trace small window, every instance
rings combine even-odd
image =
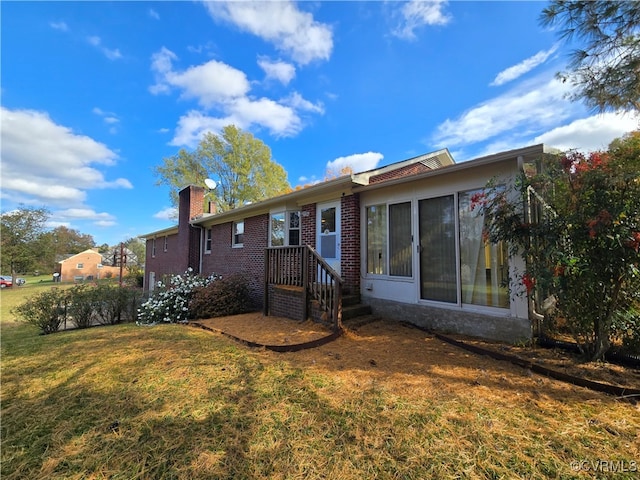
[[[76,267],[76,269],[83,269],[84,266],[83,263],[78,263]]]
[[[232,243],[234,247],[239,247],[243,246],[244,240],[244,221],[238,222],[233,222],[233,241]]]
[[[206,229],[205,240],[205,253],[210,253],[212,249],[212,230],[213,229],[210,228]]]
[[[166,235],[164,238],[163,252],[167,252],[168,248],[168,238]]]
[[[156,255],[156,240],[157,239],[153,238],[151,244],[151,255],[154,259]]]
[[[288,212],[289,217],[288,232],[288,244],[291,246],[299,246],[301,237],[300,232],[300,214],[299,210],[294,212]]]

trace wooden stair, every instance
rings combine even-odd
[[[361,299],[359,294],[348,294],[342,296],[342,321],[343,327],[352,330],[354,330],[369,323],[379,320],[379,317],[373,314],[370,306],[361,303]]]

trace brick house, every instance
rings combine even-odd
[[[507,184],[512,182],[525,165],[531,165],[545,152],[544,145],[536,145],[456,164],[446,149],[406,160],[373,170],[341,177],[286,194],[217,214],[204,213],[204,188],[191,185],[180,191],[178,226],[142,235],[146,240],[145,288],[152,291],[156,281],[168,274],[181,273],[190,267],[197,273],[227,275],[238,272],[248,277],[253,306],[269,314],[301,319],[312,317],[330,318],[339,325],[343,295],[355,295],[376,314],[397,320],[408,321],[426,328],[502,340],[515,341],[531,338],[534,314],[520,285],[514,280],[524,267],[522,258],[510,257],[505,245],[485,245],[481,235],[483,219],[470,212],[470,198],[494,177]]]
[[[71,282],[92,281],[112,277],[117,278],[120,272],[118,267],[110,266],[106,264],[105,260],[101,254],[91,248],[77,254],[71,255],[57,262],[55,273],[59,273],[58,278],[60,282]]]

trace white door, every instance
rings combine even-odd
[[[321,257],[340,275],[340,201],[322,204],[318,204],[317,209],[317,250]]]

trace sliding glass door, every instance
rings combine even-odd
[[[420,268],[420,291],[421,299],[453,303],[457,303],[456,233],[455,222],[456,213],[453,194],[446,196],[419,201]]]

